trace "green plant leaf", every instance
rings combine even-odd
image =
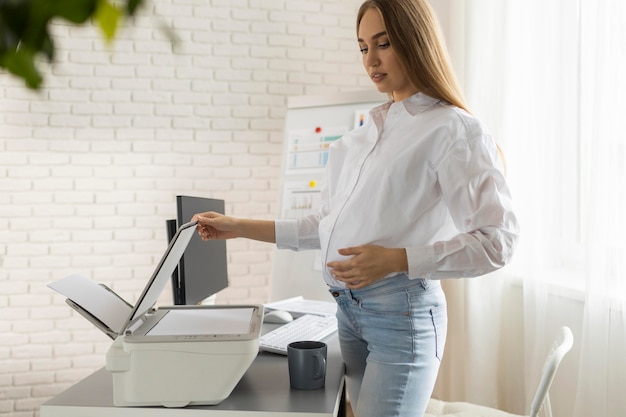
[[[38,89],[42,83],[42,78],[34,63],[35,54],[31,51],[23,49],[17,49],[19,50],[11,51],[3,55],[1,64],[10,72],[22,78],[30,89]]]
[[[127,0],[127,5],[126,10],[128,15],[133,16],[139,6],[143,3],[143,0]]]
[[[118,27],[122,14],[121,10],[106,0],[101,0],[96,11],[95,20],[102,31],[106,40],[110,42],[114,37]]]
[[[54,43],[47,30],[46,30],[43,36],[43,39],[39,51],[45,55],[49,62],[53,62],[55,52]]]
[[[0,1],[0,51],[2,52],[16,49],[25,30],[29,14],[29,10],[30,4],[25,1],[20,2]]]
[[[49,7],[53,15],[61,17],[73,23],[80,24],[86,22],[95,12],[98,4],[98,0],[44,0],[49,2],[48,8]]]
[[[110,42],[114,38],[125,14],[132,17],[145,0],[0,0],[0,67],[6,68],[9,72],[24,80],[27,86],[32,89],[39,89],[43,81],[42,77],[37,67],[37,58],[44,57],[53,63],[55,48],[53,39],[48,29],[49,23],[56,18],[64,19],[75,24],[83,24],[91,19],[99,26],[106,41]]]

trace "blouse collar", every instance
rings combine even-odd
[[[404,106],[407,112],[414,116],[425,111],[430,107],[438,103],[440,100],[433,98],[422,93],[418,92],[402,101],[401,102]]]
[[[370,115],[374,120],[377,126],[381,127],[390,108],[395,104],[402,104],[405,110],[412,116],[414,116],[425,111],[429,108],[441,101],[426,95],[420,92],[419,92],[397,103],[392,100],[390,100],[385,103],[374,108],[370,111]]]

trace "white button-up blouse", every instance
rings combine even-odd
[[[512,209],[511,198],[499,163],[496,144],[477,119],[457,107],[419,93],[400,102],[389,102],[371,110],[369,122],[333,143],[330,148],[321,206],[316,214],[297,219],[276,220],[276,243],[279,248],[296,250],[321,248],[323,277],[329,286],[346,287],[331,275],[325,263],[346,258],[338,253],[338,249],[369,244],[392,248],[406,248],[408,262],[408,277],[436,279],[479,276],[504,266],[511,257],[518,237],[518,224]]]

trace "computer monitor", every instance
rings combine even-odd
[[[227,261],[226,242],[222,240],[203,241],[196,233],[189,243],[177,268],[172,275],[172,288],[174,305],[190,305],[197,304],[228,286]],[[225,204],[223,200],[209,198],[186,196],[176,196],[177,216],[176,220],[167,220],[166,225],[168,232],[168,239],[172,238],[178,227],[190,221],[194,214],[209,211],[213,211],[221,213],[225,213]]]

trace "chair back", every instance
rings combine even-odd
[[[570,328],[566,327],[562,327],[559,332],[556,338],[552,349],[548,356],[544,365],[542,375],[531,405],[530,413],[530,417],[537,417],[541,407],[545,405],[546,416],[551,417],[551,411],[549,403],[549,390],[560,363],[567,352],[569,352],[573,345],[573,335]]]

